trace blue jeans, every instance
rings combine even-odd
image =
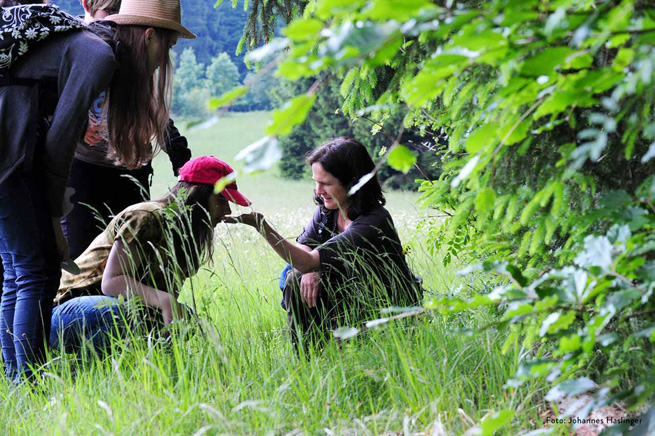
[[[70,353],[80,351],[85,343],[91,346],[97,352],[101,354],[109,349],[112,335],[121,334],[125,325],[125,320],[117,298],[101,295],[84,296],[71,299],[62,304],[55,307],[52,313],[50,336],[50,343],[53,348],[60,349]]]
[[[60,280],[60,257],[57,251],[51,219],[42,187],[44,183],[38,175],[38,171],[28,173],[19,168],[0,184],[0,254],[4,268],[3,294],[0,303],[0,339],[6,375],[9,379],[15,380],[24,375],[29,377],[33,368],[44,362],[46,342],[48,337],[46,325],[49,329],[53,302]]]

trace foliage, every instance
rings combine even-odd
[[[239,84],[239,73],[237,67],[226,53],[221,53],[213,59],[210,65],[206,68],[207,85],[212,96],[219,96],[226,92],[235,86]]]
[[[591,234],[586,236],[571,265],[549,271],[533,280],[520,268],[506,262],[487,262],[469,267],[462,273],[470,274],[480,271],[496,273],[507,278],[487,295],[466,299],[448,297],[429,301],[426,306],[445,314],[460,312],[483,306],[498,306],[502,308],[502,318],[490,326],[509,332],[502,350],[508,350],[521,340],[524,347],[541,349],[533,358],[523,363],[507,385],[515,388],[532,379],[546,379],[555,384],[545,396],[548,401],[556,402],[586,394],[591,398],[586,402],[570,401],[568,409],[560,411],[564,417],[586,417],[591,410],[621,400],[629,410],[636,410],[643,402],[652,400],[655,386],[652,375],[655,332],[652,315],[655,311],[655,301],[652,297],[655,289],[655,263],[653,259],[655,215],[653,204],[655,177],[650,177],[638,190],[635,199],[624,191],[610,191],[603,196],[600,208],[593,213],[593,218],[614,223],[604,235]],[[647,427],[653,424],[646,413],[635,434],[651,434]],[[621,434],[629,429],[628,423],[612,427],[610,434]],[[595,381],[579,374],[582,368],[586,373],[599,374]],[[644,370],[643,362],[648,362]]]
[[[363,143],[377,160],[393,143],[396,137],[390,137],[404,117],[402,111],[397,111],[379,121],[374,121],[364,115],[354,120],[344,114],[341,108],[344,100],[340,93],[340,83],[336,77],[328,77],[316,96],[316,100],[306,119],[292,130],[290,134],[281,138],[282,158],[279,165],[282,175],[289,178],[298,179],[307,176],[309,169],[305,162],[305,157],[309,152],[328,139],[340,136],[350,136]],[[427,177],[436,178],[440,175],[440,162],[436,154],[415,131],[405,130],[400,140],[419,155],[417,162],[421,170],[414,166],[414,162],[410,162],[410,166],[405,172],[394,169],[388,165],[383,165],[378,172],[378,177],[388,187],[398,189],[412,189],[416,187],[415,180]],[[275,98],[281,102],[310,86],[316,80],[312,78],[293,82],[281,82],[275,93]],[[387,131],[387,127],[391,128],[392,132]]]
[[[449,143],[440,153],[444,171],[438,179],[422,183],[423,205],[443,211],[449,218],[429,223],[433,247],[447,252],[443,259],[485,259],[489,262],[509,261],[524,279],[507,288],[501,287],[493,297],[508,305],[518,298],[526,311],[509,317],[544,318],[531,330],[522,322],[519,334],[536,332],[545,338],[567,331],[564,349],[545,347],[557,362],[538,366],[542,373],[559,368],[549,380],[558,382],[581,375],[597,379],[601,395],[582,414],[603,403],[623,398],[632,406],[651,399],[655,382],[642,374],[630,379],[626,342],[649,354],[651,346],[637,337],[612,348],[596,335],[601,329],[620,338],[633,333],[625,331],[625,319],[635,319],[636,306],[650,307],[652,278],[647,272],[637,269],[650,259],[647,248],[652,211],[636,205],[650,200],[642,194],[654,169],[655,137],[653,70],[655,62],[655,10],[650,2],[635,0],[561,0],[552,2],[536,0],[450,1],[314,0],[285,28],[285,37],[259,50],[286,54],[277,71],[289,80],[332,74],[342,78],[345,100],[341,109],[352,118],[363,110],[379,121],[402,105],[408,107],[403,125],[429,134],[445,132]],[[540,270],[547,271],[556,266],[558,271],[586,271],[585,285],[594,282],[595,295],[587,299],[563,299],[575,281],[568,276],[545,275],[546,279],[533,281]],[[610,256],[608,251],[617,238],[606,236],[621,231],[628,246]],[[490,303],[488,295],[452,307],[460,311]],[[592,384],[584,381],[558,386],[576,393]],[[405,168],[412,158],[403,151],[390,163]],[[534,295],[516,295],[512,292],[534,285]],[[597,376],[607,368],[615,371],[605,382]],[[573,332],[580,337],[580,347],[571,346]],[[598,241],[597,249],[589,251],[589,241]],[[599,356],[591,367],[586,366],[592,356]],[[604,259],[605,270],[594,264]],[[631,380],[625,385],[616,385],[617,380]],[[625,236],[625,221],[631,233]]]
[[[272,69],[261,74],[252,72],[248,72],[245,77],[243,83],[251,83],[246,95],[234,103],[230,110],[239,111],[270,110],[275,105],[272,96],[279,83],[279,79],[273,75],[274,70]]]
[[[196,60],[194,49],[188,48],[183,51],[174,75],[174,82],[172,110],[176,116],[199,119],[205,118],[209,115],[210,111],[226,105],[235,98],[249,93],[230,109],[239,111],[262,110],[270,109],[272,104],[269,96],[278,81],[269,73],[250,87],[235,87],[240,84],[237,68],[226,53],[221,53],[206,67]],[[244,81],[248,83],[252,79],[249,74]]]
[[[205,74],[205,67],[196,60],[195,51],[191,48],[187,48],[181,54],[177,68],[175,69],[172,108],[175,116],[201,118],[207,116],[208,112],[206,103],[210,96],[210,91],[204,78]]]

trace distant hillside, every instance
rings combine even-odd
[[[182,23],[199,37],[194,40],[180,40],[174,50],[179,54],[187,47],[193,47],[198,61],[206,65],[210,63],[212,58],[225,51],[237,66],[242,77],[246,74],[247,70],[243,62],[243,53],[239,57],[235,54],[238,43],[242,35],[247,18],[247,13],[240,4],[235,10],[231,6],[231,2],[224,2],[218,8],[214,9],[215,0],[182,0]],[[83,15],[83,9],[80,4],[79,0],[52,0],[51,3],[57,4],[63,9],[75,15]]]

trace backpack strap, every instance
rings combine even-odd
[[[43,40],[52,34],[84,29],[87,28],[82,21],[61,10],[55,5],[33,4],[0,8],[0,79],[7,78],[9,69],[14,62],[28,51],[31,45]],[[22,79],[9,78],[9,80],[1,81],[0,85],[23,84]]]

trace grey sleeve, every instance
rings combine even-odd
[[[94,100],[109,84],[116,68],[116,64],[113,52],[109,45],[87,32],[79,32],[68,44],[62,57],[57,78],[58,101],[54,111],[52,122],[45,139],[44,158],[46,184],[45,188],[49,204],[51,216],[63,216],[63,199],[74,151],[88,117],[88,111]]]

